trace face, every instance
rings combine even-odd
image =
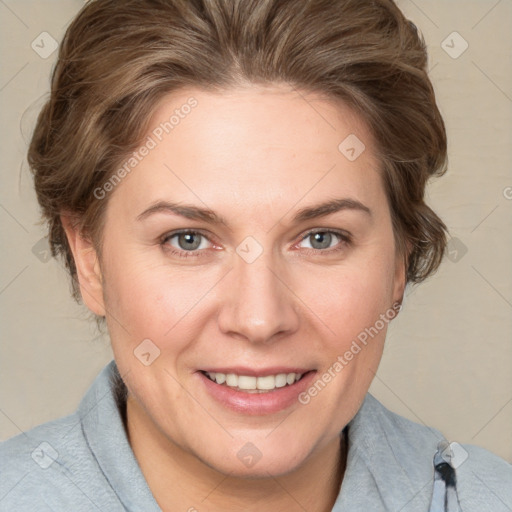
[[[98,284],[82,295],[91,309],[106,316],[116,361],[128,388],[134,414],[153,428],[163,449],[172,446],[216,470],[237,475],[278,475],[293,471],[339,440],[339,432],[358,411],[380,361],[387,325],[396,312],[392,304],[403,296],[404,268],[396,253],[390,213],[369,130],[348,107],[282,86],[250,87],[215,94],[193,89],[171,94],[160,104],[144,143],[148,149],[110,194],[106,213]]]

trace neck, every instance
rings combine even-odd
[[[233,512],[254,510],[295,511],[327,512],[331,510],[338,495],[346,463],[346,436],[342,435],[326,446],[320,452],[310,456],[307,461],[298,468],[284,475],[265,478],[241,478],[223,474],[207,465],[190,452],[186,451],[166,437],[154,424],[133,397],[128,395],[126,405],[126,430],[130,444],[148,485],[159,506],[164,512],[178,510],[194,512],[206,510],[213,512],[229,510]]]

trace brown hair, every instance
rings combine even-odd
[[[49,240],[53,255],[62,254],[73,280],[74,297],[79,298],[76,269],[60,218],[61,212],[71,212],[78,219],[82,232],[101,245],[102,215],[108,201],[96,198],[94,192],[109,180],[118,166],[139,145],[158,102],[168,93],[189,86],[221,91],[242,83],[287,83],[299,89],[343,101],[357,111],[371,129],[377,145],[398,248],[407,260],[407,281],[419,282],[438,269],[446,246],[446,226],[424,202],[425,185],[431,176],[443,174],[446,168],[446,133],[428,75],[425,41],[391,0],[123,0],[92,0],[81,11],[66,31],[52,77],[51,96],[40,113],[27,156],[34,174],[37,197],[49,226]]]

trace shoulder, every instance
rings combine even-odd
[[[63,443],[67,443],[68,449],[76,445],[79,440],[80,420],[75,413],[37,426],[0,443],[0,457],[2,462],[0,468],[0,486],[5,486],[5,479],[29,472],[36,467],[49,467],[58,459],[58,449]]]
[[[37,510],[45,511],[68,510],[82,511],[99,508],[103,510],[122,510],[89,447],[83,432],[79,414],[75,413],[40,425],[0,443],[0,512],[14,510],[22,512]]]
[[[457,489],[462,510],[477,510],[481,512],[512,511],[512,465],[498,456],[480,447],[468,444],[459,445],[461,451],[458,461],[456,455],[454,464],[457,477]]]
[[[73,454],[79,462],[83,457],[83,451],[80,446],[80,436],[76,434],[80,431],[79,418],[74,414],[38,426],[0,443],[0,510],[27,510],[34,506],[36,497],[41,501],[42,509],[46,511],[44,504],[46,500],[44,495],[58,479],[59,475],[65,474],[71,464],[69,458],[62,460],[62,455]],[[66,449],[62,449],[63,443],[67,444]]]
[[[447,441],[440,431],[407,419],[389,410],[371,395],[367,394],[363,407],[366,412],[366,421],[370,420],[374,425],[379,425],[378,430],[391,450],[394,459],[411,478],[419,469],[424,476],[429,472],[433,481],[434,475],[434,457],[437,453],[455,470],[458,499],[463,512],[477,511],[482,512],[487,511],[512,510],[512,465],[503,459],[487,450],[473,445]]]

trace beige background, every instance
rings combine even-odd
[[[400,0],[399,5],[424,34],[430,50],[430,72],[449,134],[450,172],[429,188],[430,202],[446,222],[452,234],[451,259],[444,262],[438,274],[416,289],[409,289],[404,310],[390,330],[383,360],[371,390],[387,407],[407,417],[440,429],[449,440],[481,445],[512,462],[512,135],[512,3],[508,0]],[[40,45],[39,52],[51,50],[49,35],[60,40],[69,21],[84,2],[77,1],[2,0],[0,4],[1,71],[0,98],[2,112],[0,214],[2,246],[0,284],[1,336],[0,439],[4,439],[40,423],[72,412],[97,373],[112,357],[107,337],[99,336],[85,309],[71,301],[67,276],[58,262],[45,259],[43,226],[38,225],[38,209],[25,159],[28,138],[44,94],[48,91],[49,75],[56,53],[42,59],[31,47],[32,40]],[[445,39],[452,57],[440,46]],[[465,52],[453,59],[464,48],[464,39],[469,45]]]

